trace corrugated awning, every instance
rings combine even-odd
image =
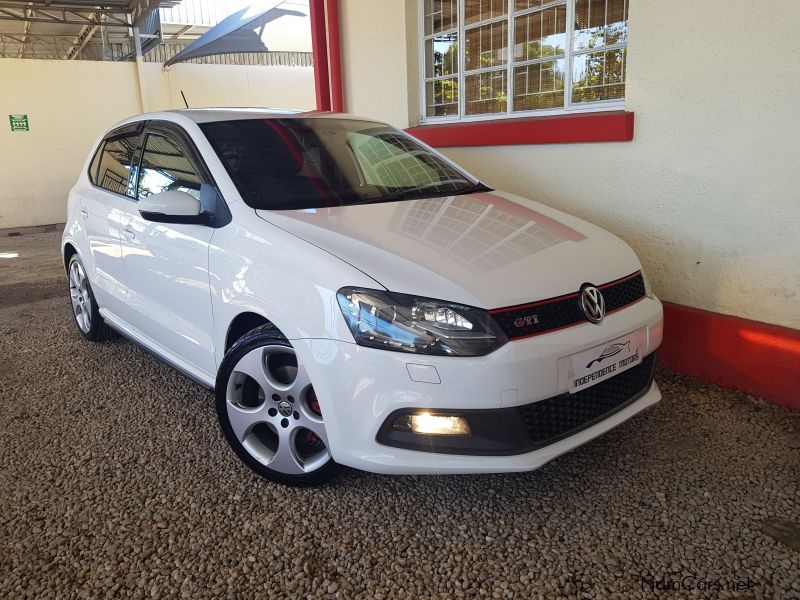
[[[256,53],[269,51],[267,44],[263,38],[265,24],[285,16],[295,16],[304,17],[305,14],[297,11],[277,8],[284,0],[267,0],[256,3],[229,16],[167,61],[165,67],[184,61],[211,55],[237,53]]]

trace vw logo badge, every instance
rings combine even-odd
[[[580,297],[581,307],[588,320],[595,324],[599,324],[604,318],[606,309],[604,299],[600,290],[593,285],[587,283],[581,286]]]

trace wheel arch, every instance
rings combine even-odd
[[[228,325],[226,333],[224,350],[226,354],[231,346],[245,334],[255,328],[267,324],[274,325],[271,321],[261,314],[251,311],[245,311],[237,314]]]
[[[63,253],[62,251],[63,261],[63,265],[66,271],[68,268],[70,259],[73,255],[78,254],[77,247],[71,242],[66,242],[63,247]]]

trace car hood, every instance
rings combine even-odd
[[[640,269],[640,263],[631,249],[617,237],[591,224],[535,202],[505,192],[483,192],[467,195],[327,208],[286,211],[256,211],[261,218],[338,257],[365,273],[389,290],[461,303],[489,309],[524,303],[574,292],[585,282],[599,285],[623,277]]]

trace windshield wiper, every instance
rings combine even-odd
[[[432,187],[442,185],[441,183],[428,184],[414,188],[402,190],[389,194],[372,198],[361,199],[348,204],[361,204],[396,201],[414,198],[419,199],[426,197],[444,197],[474,193],[478,192],[493,191],[491,188],[480,182],[474,184],[458,190],[443,192],[439,190],[427,191]]]

